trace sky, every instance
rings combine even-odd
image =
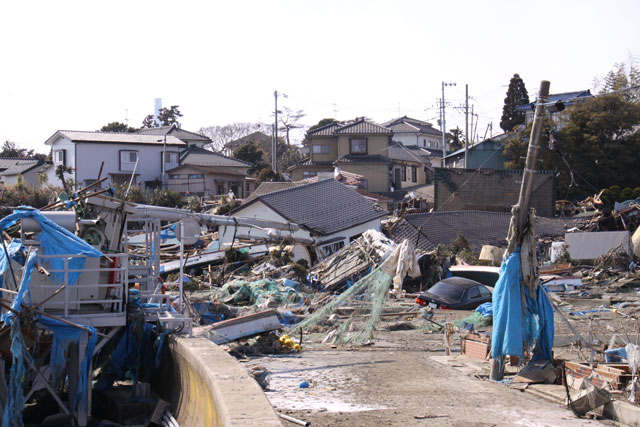
[[[527,2],[515,0],[423,1],[330,1],[163,1],[4,1],[0,3],[0,143],[9,140],[38,152],[49,152],[44,143],[58,129],[93,131],[116,120],[138,128],[146,115],[153,113],[155,98],[161,98],[163,106],[180,105],[182,128],[196,132],[202,127],[239,122],[273,122],[274,90],[289,97],[279,97],[279,106],[305,112],[302,123],[308,127],[327,117],[345,120],[363,116],[379,122],[405,115],[437,124],[443,82],[457,84],[445,87],[447,129],[466,126],[462,108],[467,83],[480,138],[488,134],[491,122],[494,135],[500,132],[499,123],[508,83],[515,72],[522,76],[532,101],[542,80],[550,80],[552,93],[594,89],[594,78],[604,76],[617,62],[624,62],[634,55],[640,59],[640,3],[636,0],[563,0]],[[293,139],[300,140],[303,135],[300,131]]]

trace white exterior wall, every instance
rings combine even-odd
[[[441,138],[433,135],[429,135],[417,133],[393,133],[393,140],[400,142],[404,145],[408,145],[417,146],[424,148],[441,149],[442,143]]]
[[[289,222],[283,217],[261,202],[258,201],[235,213],[233,216],[237,217],[256,218],[275,221],[283,223]],[[234,227],[221,226],[219,229],[219,236],[220,246],[222,247],[231,243],[234,233]],[[249,235],[259,237],[266,237],[266,233],[259,229],[248,227],[238,227],[236,234],[244,236]],[[310,233],[306,230],[300,229],[292,234],[294,238],[298,238],[311,239]],[[288,234],[286,231],[282,234]]]
[[[96,180],[102,162],[104,161],[102,177],[108,176],[112,173],[123,174],[131,174],[132,170],[120,170],[120,152],[124,150],[129,151],[136,151],[138,155],[138,163],[135,173],[137,174],[136,183],[144,187],[144,181],[162,180],[161,154],[163,150],[163,145],[147,145],[91,143],[85,143],[79,142],[75,148],[78,159],[74,178],[80,187],[85,186],[85,180]],[[179,152],[183,147],[166,146],[166,152]],[[178,166],[178,164],[166,164],[165,171]],[[107,183],[101,186],[106,187]]]
[[[35,187],[40,187],[38,176],[34,172],[39,168],[35,168],[28,171],[22,175],[23,180],[27,185]],[[17,182],[18,175],[11,175],[9,176],[2,176],[2,180],[5,186],[15,186]]]
[[[381,231],[381,217],[339,232],[325,236],[315,237],[319,246],[324,242],[329,241],[339,236],[344,238],[344,246],[350,245],[350,238],[370,229]],[[256,218],[276,221],[284,223],[288,222],[286,219],[261,202],[258,201],[235,213],[234,217]],[[220,247],[228,246],[232,241],[234,233],[234,227],[221,226],[219,229],[219,235]],[[238,227],[236,234],[243,236],[249,235],[259,237],[266,237],[266,233],[256,228],[244,227]],[[310,232],[301,228],[292,234],[294,238],[312,239]],[[318,257],[322,259],[322,255],[318,251]],[[288,233],[282,232],[286,235]]]

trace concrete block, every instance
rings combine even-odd
[[[588,260],[595,259],[605,254],[619,246],[627,253],[631,253],[629,232],[625,231],[614,231],[610,232],[587,232],[565,233],[565,242],[571,259],[580,260]]]
[[[572,400],[574,408],[579,415],[583,415],[590,411],[599,407],[611,401],[611,395],[605,390],[591,386],[578,393]]]

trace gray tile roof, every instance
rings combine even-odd
[[[8,176],[22,174],[44,163],[43,161],[35,160],[27,160],[21,161],[16,163],[8,168],[4,171],[0,173],[0,176]]]
[[[335,161],[337,163],[391,163],[391,160],[387,157],[377,154],[372,154],[368,155],[346,155]]]
[[[385,122],[381,125],[391,129],[395,133],[412,133],[416,132],[429,134],[439,136],[443,135],[441,131],[434,128],[431,123],[412,118],[405,116]]]
[[[62,135],[74,142],[105,143],[112,144],[139,144],[162,145],[165,143],[164,138],[157,135],[152,135],[129,133],[92,132],[90,131],[77,131],[59,130],[44,143],[51,144],[55,140],[57,135]],[[171,134],[166,137],[166,145],[175,146],[186,146],[186,143]]]
[[[342,126],[335,130],[335,133],[341,135],[349,135],[372,134],[376,134],[391,135],[393,132],[389,129],[384,127],[368,121],[364,119],[360,119],[352,123],[347,124]]]
[[[291,166],[286,170],[290,170],[294,169],[299,166],[308,166],[329,167],[333,168],[333,162],[331,161],[320,161],[312,162],[308,157],[297,162],[292,166]]]
[[[229,157],[223,155],[212,151],[197,147],[191,146],[180,154],[180,161],[181,165],[206,166],[233,167],[251,167],[253,164],[242,160]]]
[[[295,181],[293,182],[263,182],[245,199],[244,204],[248,203],[260,196],[285,189],[292,188],[306,184],[302,181]]]
[[[251,202],[242,206],[236,211],[238,215],[242,216],[241,210],[247,206],[260,201],[291,222],[306,228],[316,235],[329,235],[387,215],[387,213],[374,205],[374,203],[358,193],[357,191],[342,184],[333,179],[328,179],[270,193],[259,196]]]
[[[17,158],[1,157],[0,158],[0,171],[2,171],[7,169],[17,164],[24,163],[32,162],[34,159]]]
[[[464,211],[444,211],[440,212],[408,214],[396,224],[391,233],[393,240],[399,243],[406,239],[408,239],[415,244],[417,239],[417,247],[424,250],[434,250],[438,244],[449,244],[460,232],[469,243],[473,251],[479,251],[483,245],[492,245],[500,247],[506,247],[506,240],[511,214],[507,212]],[[566,229],[574,226],[577,221],[570,218],[552,218],[536,217],[534,228],[538,237],[555,237],[564,235]],[[422,227],[422,233],[418,239],[418,228]]]
[[[312,136],[334,136],[334,133],[337,128],[341,126],[339,123],[332,123],[316,129],[307,133],[307,135]]]
[[[391,135],[393,132],[389,129],[364,119],[360,119],[350,122],[341,124],[333,123],[307,133],[308,136],[327,136],[329,137],[339,135]]]
[[[196,141],[211,142],[210,138],[206,136],[193,132],[188,131],[172,126],[162,126],[160,127],[148,128],[144,128],[137,131],[136,134],[151,135],[172,135],[176,137],[181,140],[187,141]]]
[[[428,158],[431,154],[427,151],[419,147],[414,147],[417,149],[409,149],[408,146],[404,146],[402,143],[396,142],[392,142],[388,148],[388,154],[390,159],[421,163],[429,163]]]

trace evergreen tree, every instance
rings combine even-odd
[[[517,125],[525,123],[525,111],[516,111],[516,107],[520,105],[529,104],[529,98],[524,82],[517,73],[511,78],[510,82],[504,103],[503,112],[500,123],[500,127],[506,132],[510,131]]]
[[[605,94],[623,90],[628,88],[640,86],[640,71],[635,60],[631,57],[627,64],[623,62],[614,64],[614,69],[609,71],[602,80],[596,79],[596,86],[600,87],[599,94]],[[636,103],[640,103],[640,91],[637,89],[622,92],[619,94],[624,100]]]

